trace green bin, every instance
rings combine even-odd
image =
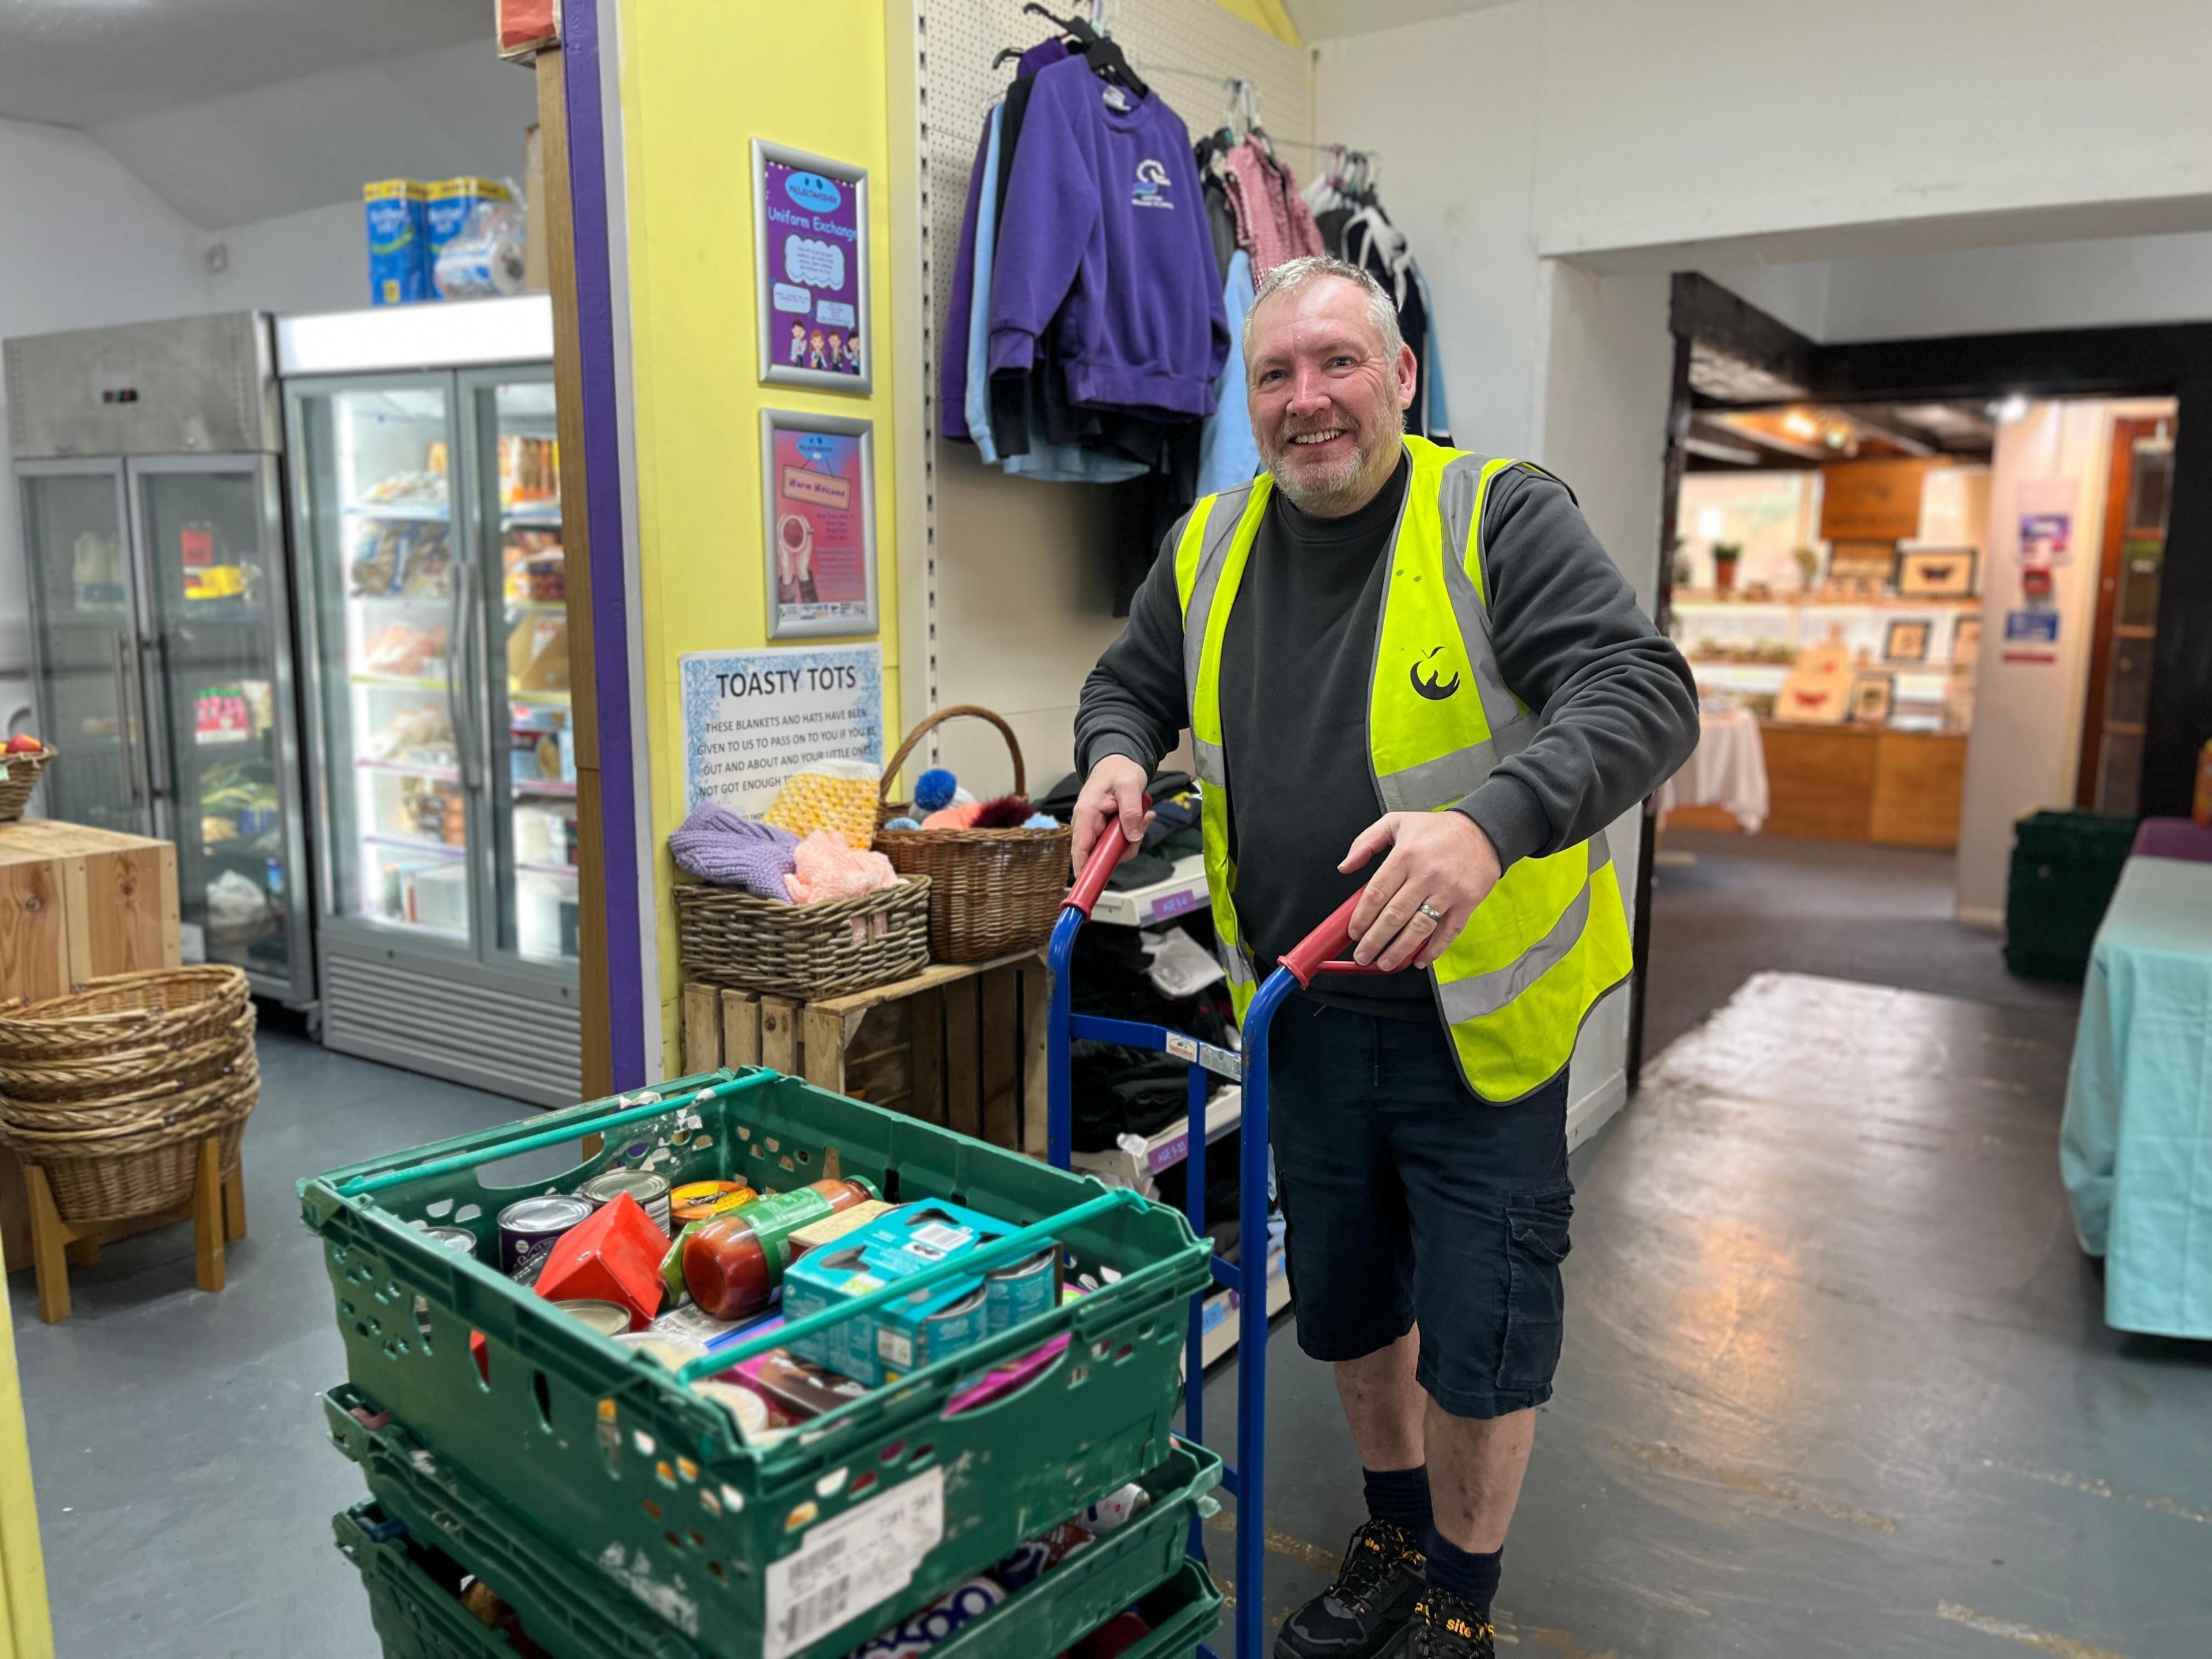
[[[909,1607],[923,1605],[1168,1456],[1188,1298],[1211,1281],[1206,1248],[1171,1209],[1125,1202],[1079,1221],[1059,1241],[1080,1269],[1118,1275],[1086,1295],[763,1445],[744,1443],[726,1413],[647,1356],[587,1328],[490,1267],[427,1239],[425,1226],[466,1226],[488,1255],[498,1212],[517,1198],[574,1188],[608,1169],[649,1164],[674,1183],[719,1176],[775,1190],[836,1175],[866,1176],[895,1201],[944,1197],[1026,1226],[1105,1194],[1101,1182],[770,1073],[714,1072],[362,1164],[301,1183],[303,1218],[323,1238],[352,1386],[506,1516],[520,1516],[557,1552],[568,1577],[622,1590],[631,1610],[718,1659],[835,1659]],[[556,1178],[494,1187],[459,1162],[586,1128],[614,1110],[635,1114],[591,1157]],[[1071,1340],[1059,1359],[1010,1397],[947,1417],[948,1402],[973,1379],[1066,1333]],[[482,1338],[488,1376],[471,1357],[471,1336]]]
[[[2017,820],[2007,898],[2004,954],[2008,971],[2023,977],[2080,982],[2086,973],[2094,940],[2132,845],[2137,820],[2073,811],[2042,811]]]
[[[638,1609],[621,1588],[578,1572],[574,1559],[520,1517],[507,1513],[448,1461],[438,1459],[396,1424],[366,1426],[377,1414],[349,1384],[324,1395],[331,1440],[362,1469],[379,1507],[465,1570],[483,1577],[518,1613],[531,1636],[559,1659],[692,1659],[707,1650]],[[1164,1463],[1140,1479],[1152,1500],[1125,1526],[1076,1552],[1000,1605],[932,1648],[932,1659],[1037,1659],[1060,1651],[1164,1583],[1183,1563],[1190,1521],[1212,1514],[1220,1460],[1205,1448],[1176,1439]],[[875,1616],[876,1629],[887,1628],[927,1603],[902,1596]]]

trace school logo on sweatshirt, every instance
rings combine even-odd
[[[1171,182],[1164,165],[1157,159],[1146,158],[1138,164],[1132,195],[1133,206],[1172,210],[1175,204],[1165,194]]]

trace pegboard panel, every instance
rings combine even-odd
[[[1272,135],[1304,143],[1311,139],[1311,100],[1306,54],[1205,0],[1115,0],[1108,10],[1106,26],[1153,91],[1180,115],[1194,137],[1224,123],[1229,110],[1228,79],[1242,76],[1256,88],[1261,122]],[[987,112],[1012,81],[1012,62],[994,69],[991,61],[1003,47],[1030,46],[1049,36],[1050,25],[1021,9],[1021,0],[916,0],[923,43],[920,68],[926,136],[933,293],[933,341],[942,339],[966,190]],[[1310,157],[1292,148],[1286,158],[1303,181]],[[1077,0],[1050,8],[1063,15],[1085,9]]]

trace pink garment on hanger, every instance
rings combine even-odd
[[[1289,169],[1263,149],[1258,141],[1249,137],[1224,155],[1225,185],[1233,216],[1238,223],[1240,244],[1250,256],[1255,283],[1275,266],[1294,258],[1325,253],[1326,248],[1310,209],[1306,204]]]

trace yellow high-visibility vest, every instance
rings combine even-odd
[[[1377,631],[1365,732],[1377,800],[1383,811],[1443,811],[1472,793],[1500,761],[1528,746],[1540,721],[1505,685],[1496,662],[1482,574],[1480,527],[1486,492],[1499,472],[1521,462],[1480,458],[1407,435],[1413,474],[1389,552],[1391,566]],[[1510,1103],[1547,1084],[1569,1063],[1581,1024],[1598,1000],[1630,974],[1632,948],[1616,871],[1602,834],[1543,858],[1523,858],[1509,870],[1428,975],[1468,1087],[1489,1100]],[[1218,945],[1238,1017],[1243,1018],[1257,983],[1237,915],[1218,678],[1224,629],[1273,486],[1264,474],[1247,486],[1201,499],[1191,512],[1178,545],[1176,571],[1183,621],[1185,678],[1202,796],[1204,862]]]

